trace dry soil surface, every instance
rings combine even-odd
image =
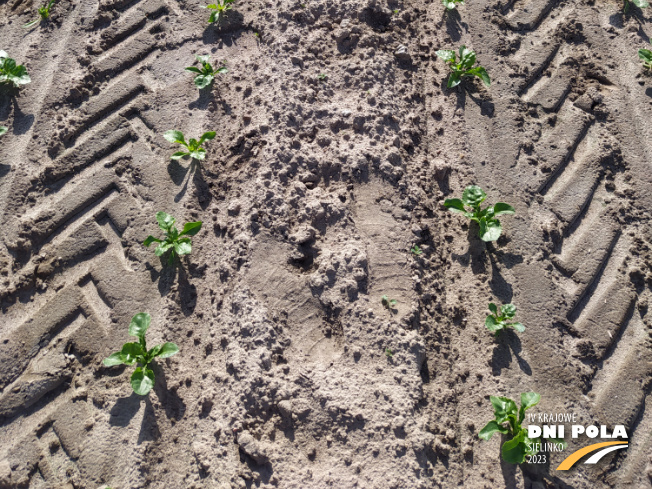
[[[33,82],[17,93],[0,93],[0,123],[10,129],[0,140],[0,488],[394,488],[648,488],[652,486],[652,357],[650,320],[652,176],[652,83],[635,54],[652,35],[651,8],[623,15],[620,0],[471,0],[448,16],[436,1],[239,0],[221,25],[210,26],[200,0],[59,0],[49,23],[23,30],[39,3],[29,0],[0,0],[0,48],[27,66]],[[476,434],[492,416],[489,395],[516,397],[527,390],[542,394],[535,412],[574,412],[584,424],[626,424],[631,444],[599,464],[556,473],[561,454],[550,454],[550,464],[516,467],[500,462],[500,440],[480,441]],[[128,320],[141,310],[152,314],[149,342],[176,341],[181,353],[155,365],[156,386],[147,398],[130,392],[130,368],[104,367],[100,361],[127,341]],[[517,215],[503,217],[504,234],[495,244],[479,241],[476,228],[441,205],[471,183],[483,186],[490,200],[512,203]],[[163,209],[182,222],[202,220],[192,254],[171,267],[141,243],[148,234],[159,234],[154,215]],[[452,91],[446,88],[447,69],[434,51],[472,46],[493,80],[490,89],[471,79]],[[161,135],[172,128],[194,137],[208,130],[218,131],[202,164],[168,159],[175,149]],[[515,303],[526,332],[494,338],[483,326],[488,302]],[[200,53],[229,67],[210,89],[199,91],[186,70]],[[382,295],[398,301],[392,312],[381,305]]]

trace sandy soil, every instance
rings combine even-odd
[[[446,17],[440,1],[241,1],[220,26],[209,26],[199,0],[59,0],[49,23],[31,30],[22,29],[38,5],[29,0],[0,0],[0,48],[28,67],[32,80],[17,96],[0,92],[0,124],[10,127],[0,144],[0,488],[452,488],[652,488],[652,357],[650,320],[652,176],[652,81],[641,66],[635,51],[649,45],[651,8],[623,16],[619,0],[473,0]],[[585,424],[627,425],[631,445],[597,465],[556,473],[562,454],[550,454],[550,464],[515,467],[500,461],[500,440],[480,441],[476,434],[492,416],[489,395],[516,397],[527,390],[542,394],[537,412],[575,412]],[[152,314],[149,342],[175,341],[182,352],[155,365],[156,386],[146,399],[130,392],[128,368],[102,366],[101,360],[126,342],[129,319],[141,310]],[[518,211],[502,220],[505,234],[494,244],[479,241],[476,228],[441,205],[471,183],[483,186],[492,202],[507,201]],[[163,209],[182,222],[203,220],[192,254],[171,268],[141,244],[146,235],[159,233],[154,216]],[[446,90],[447,69],[434,51],[472,46],[493,80],[490,88],[469,79],[458,89]],[[161,134],[177,128],[191,138],[211,129],[218,132],[202,165],[168,160],[175,149]],[[515,303],[527,331],[494,338],[484,327],[487,302]],[[196,54],[209,54],[229,67],[210,90],[198,91],[187,71]],[[383,294],[398,301],[393,313],[380,304]],[[415,243],[424,251],[419,257],[409,253]]]

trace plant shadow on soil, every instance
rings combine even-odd
[[[543,450],[540,454],[546,454],[546,458],[547,462],[542,464],[529,464],[525,463],[519,466],[524,482],[523,489],[538,489],[544,487],[553,487],[556,489],[573,489],[573,487],[567,484],[558,478],[550,475],[550,454]],[[498,454],[501,466],[501,469],[505,485],[505,489],[516,489],[520,486],[516,479],[517,466],[506,462],[502,459],[501,450],[502,444],[509,439],[503,435],[499,445]]]
[[[443,17],[445,18],[446,30],[452,41],[456,43],[460,41],[463,33],[468,33],[468,23],[462,22],[461,17],[456,8],[452,10],[444,10]]]
[[[147,264],[152,282],[158,281],[158,287],[161,297],[166,297],[173,289],[176,282],[177,300],[183,313],[186,317],[190,316],[194,311],[197,301],[197,293],[196,286],[189,281],[189,275],[179,257],[175,258],[174,264],[169,264],[167,255],[159,257],[160,261],[161,271],[159,272],[152,264]]]
[[[119,427],[127,427],[138,412],[144,401],[145,407],[137,443],[141,444],[145,441],[154,441],[161,437],[156,415],[157,413],[150,398],[151,393],[146,396],[141,396],[132,391],[130,396],[118,399],[110,411],[109,425]],[[150,365],[155,374],[155,384],[153,389],[165,412],[167,418],[176,421],[180,420],[185,414],[186,406],[182,399],[178,396],[176,388],[168,389],[164,370],[154,361]]]
[[[202,164],[196,160],[192,159],[189,166],[185,167],[179,164],[177,160],[171,160],[168,166],[168,173],[173,181],[177,186],[182,185],[182,187],[178,194],[174,197],[174,202],[177,203],[184,197],[188,189],[189,184],[192,178],[195,195],[199,202],[200,207],[205,210],[211,202],[213,197],[208,185],[204,179]]]
[[[466,105],[467,93],[470,99],[480,108],[482,116],[486,116],[490,118],[494,118],[495,108],[495,104],[489,99],[490,95],[486,91],[480,92],[484,85],[480,86],[481,82],[476,78],[463,77],[461,83],[457,86],[457,90],[447,88],[447,83],[448,77],[445,77],[441,84],[441,88],[444,93],[447,91],[450,93],[454,92],[457,98],[457,108],[464,110]]]
[[[512,361],[512,352],[518,363],[521,370],[528,376],[532,376],[532,370],[527,361],[520,356],[520,352],[522,351],[522,347],[520,339],[516,333],[509,328],[500,333],[496,339],[496,344],[493,351],[491,364],[492,366],[492,374],[495,376],[500,376],[503,368],[508,368]]]
[[[209,24],[204,30],[202,38],[203,44],[218,44],[218,49],[224,46],[238,46],[237,41],[242,35],[245,29],[243,25],[244,21],[244,16],[236,10],[230,10],[225,15],[223,19],[218,23]]]
[[[129,426],[130,422],[140,409],[143,402],[145,403],[145,410],[142,420],[137,443],[140,444],[145,441],[154,441],[160,437],[160,432],[156,418],[156,414],[153,407],[149,396],[144,397],[132,392],[129,397],[119,398],[111,409],[109,425],[124,428]]]
[[[631,6],[629,12],[626,14],[621,11],[615,14],[609,15],[609,24],[614,27],[620,29],[624,28],[625,24],[625,19],[629,17],[635,19],[639,27],[637,33],[641,39],[648,43],[651,36],[644,31],[643,26],[645,25],[646,21],[641,10]]]
[[[15,136],[19,136],[28,132],[34,123],[35,118],[33,114],[26,114],[22,111],[18,100],[17,89],[4,87],[0,89],[0,120],[4,120],[8,119],[13,107],[13,125],[12,129]]]
[[[215,103],[218,102],[221,104],[223,113],[228,116],[232,111],[232,107],[221,97],[218,84],[217,91],[217,98],[215,97],[214,90],[218,79],[213,81],[210,85],[202,89],[199,89],[197,99],[188,104],[188,108],[191,110],[211,110],[215,109]],[[218,75],[219,77],[224,75]]]
[[[487,264],[490,263],[492,275],[489,283],[494,294],[504,303],[509,303],[513,296],[513,290],[511,285],[501,276],[500,272],[499,265],[505,266],[509,269],[523,262],[523,255],[506,252],[496,248],[492,242],[483,242],[478,235],[478,224],[472,221],[471,222],[462,224],[462,229],[467,231],[467,238],[469,245],[467,251],[463,254],[452,253],[452,259],[464,266],[468,266],[470,263],[473,274],[480,274],[487,273]],[[502,247],[509,242],[502,235],[499,241]],[[485,255],[489,259],[488,263]]]

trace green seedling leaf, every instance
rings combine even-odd
[[[188,152],[183,151],[179,151],[174,153],[169,157],[174,160],[178,160],[190,155],[190,153]]]
[[[161,211],[156,213],[156,219],[158,223],[160,228],[164,231],[169,231],[174,224],[175,220],[172,216],[164,212]]]
[[[0,126],[0,136],[5,135],[3,134],[7,133],[8,129],[6,126]]]
[[[187,147],[187,143],[185,141],[184,134],[180,131],[174,130],[170,130],[166,132],[163,134],[164,138],[170,142],[175,143],[181,144]]]
[[[472,50],[463,45],[459,47],[458,54],[451,50],[440,50],[436,51],[436,55],[449,65],[451,72],[447,84],[447,88],[452,88],[460,84],[463,77],[477,77],[481,79],[486,86],[490,86],[490,78],[485,68],[481,66],[474,67],[476,60],[476,53]],[[450,10],[448,6],[452,3],[454,9],[456,3],[463,4],[463,2],[447,0],[443,0],[444,5]]]
[[[129,335],[134,336],[139,338],[144,337],[146,332],[150,325],[151,321],[151,316],[147,313],[139,313],[132,317],[129,327]]]
[[[190,238],[184,238],[175,242],[174,245],[175,252],[180,256],[186,255],[191,253],[192,249],[191,242]]]
[[[456,57],[455,51],[451,50],[437,50],[435,54],[441,59],[445,61],[446,62],[455,61]]]
[[[6,52],[0,50],[0,84],[10,84],[19,89],[23,85],[30,83],[31,80],[24,65],[17,65],[14,59],[8,57]]]
[[[494,217],[496,217],[502,215],[511,215],[515,213],[515,209],[511,206],[505,203],[499,203],[501,202],[497,203],[493,206],[493,213]]]
[[[519,423],[525,419],[525,411],[530,408],[536,406],[540,402],[541,396],[537,393],[531,392],[526,393],[521,393],[521,407],[519,413]]]
[[[150,235],[150,236],[147,237],[143,243],[146,247],[149,247],[152,243],[157,242],[155,243],[159,243],[163,242],[161,240]]]
[[[190,138],[187,143],[183,134],[181,131],[171,130],[164,133],[164,138],[170,142],[180,144],[188,149],[179,151],[172,154],[170,158],[174,160],[178,160],[188,156],[189,157],[196,160],[204,160],[206,155],[206,150],[201,147],[204,141],[214,139],[216,133],[213,131],[205,132],[198,141],[194,138]]]
[[[501,452],[503,458],[506,462],[514,464],[520,464],[525,461],[525,457],[528,451],[524,441],[526,435],[526,431],[520,431],[515,437],[510,440],[505,442],[502,447]]]
[[[150,362],[156,357],[163,358],[167,358],[179,352],[179,350],[176,344],[172,343],[166,343],[158,345],[147,351],[146,346],[145,334],[150,325],[151,319],[150,315],[146,313],[138,313],[133,317],[129,326],[129,335],[139,337],[139,343],[125,343],[120,351],[112,354],[103,360],[104,366],[112,366],[124,364],[129,365],[138,364],[131,377],[131,385],[134,392],[139,395],[147,395],[154,386],[155,378],[154,372],[148,367]]]
[[[139,358],[144,354],[144,350],[140,343],[125,343],[121,349],[120,354],[124,364],[131,365],[138,361]]]
[[[173,243],[170,243],[164,242],[158,246],[155,250],[155,255],[157,256],[161,256],[164,254],[173,247]]]
[[[200,221],[196,221],[198,222],[189,222],[185,224],[179,236],[187,235],[189,236],[193,236],[197,234],[200,230],[202,226],[202,222]]]
[[[447,88],[453,88],[457,86],[461,83],[461,74],[459,73],[455,72],[450,74],[447,84]]]
[[[462,201],[465,206],[475,207],[480,205],[486,199],[487,195],[480,187],[475,185],[472,185],[465,188],[462,197]]]
[[[503,305],[501,309],[502,315],[506,318],[510,319],[514,317],[516,313],[516,308],[517,307],[512,304],[505,304],[507,305]]]
[[[224,66],[214,69],[213,68],[209,61],[211,55],[197,55],[196,57],[197,61],[201,64],[201,68],[194,67],[187,67],[185,70],[196,74],[194,81],[195,84],[200,90],[210,85],[214,80],[215,74],[224,74],[228,72],[228,69]]]
[[[478,437],[486,441],[490,440],[492,436],[496,433],[500,433],[505,434],[509,433],[509,429],[506,428],[499,424],[494,420],[492,420],[480,431]]]
[[[414,245],[410,250],[413,255],[416,256],[420,256],[422,253],[422,251],[418,245]]]
[[[209,17],[209,23],[213,23],[218,22],[224,18],[228,11],[232,9],[232,5],[234,2],[234,0],[218,0],[217,3],[210,4],[202,7],[213,11]]]
[[[467,214],[464,204],[461,199],[446,199],[443,205],[451,211],[456,212]]]
[[[525,331],[525,327],[520,323],[516,322],[515,323],[511,323],[510,326],[516,331],[520,333]]]
[[[191,152],[190,157],[196,160],[204,160],[206,155],[206,151],[203,149],[199,149],[199,150]]]
[[[651,51],[647,49],[640,49],[639,48],[638,53],[639,58],[643,61],[643,64],[646,69],[652,69],[652,51]]]
[[[499,424],[506,422],[510,417],[516,420],[517,408],[515,402],[508,398],[502,397],[490,396],[490,401],[494,409],[494,414],[496,419]]]
[[[112,366],[124,364],[126,363],[125,360],[124,355],[120,352],[115,352],[108,357],[103,360],[103,364],[106,366]]]
[[[442,0],[442,4],[443,4],[447,11],[455,9],[457,5],[465,5],[464,0]]]
[[[208,131],[203,134],[200,139],[198,143],[198,147],[202,145],[204,141],[214,139],[216,135],[216,131]]]
[[[528,439],[527,430],[523,428],[521,424],[525,417],[524,412],[540,402],[540,395],[533,392],[521,393],[521,405],[519,410],[515,402],[506,397],[489,396],[494,410],[494,420],[488,422],[478,434],[479,438],[486,441],[490,440],[495,433],[505,434],[509,439],[501,446],[501,454],[504,461],[514,464],[520,464],[524,462],[526,456],[536,454],[536,440]]]
[[[168,358],[178,353],[179,349],[177,345],[169,342],[162,345],[160,350],[157,356],[161,358]]]
[[[525,328],[520,322],[507,322],[516,315],[516,307],[512,304],[507,304],[499,308],[493,303],[489,303],[488,307],[491,314],[486,316],[485,323],[486,328],[497,336],[502,331],[508,328],[512,328],[518,332],[524,332]]]
[[[638,51],[638,55],[639,57],[642,61],[645,68],[649,70],[652,69],[652,51],[647,49],[639,49]],[[648,40],[652,45],[652,38]]]
[[[393,350],[389,349],[391,348],[386,348],[385,350],[385,354],[388,358],[392,358],[393,356]]]
[[[156,346],[152,348],[147,352],[146,359],[149,361],[153,360],[153,359],[159,355],[163,345],[156,345]]]
[[[177,255],[180,256],[190,254],[192,250],[192,242],[190,236],[195,236],[201,229],[203,223],[200,221],[186,223],[180,233],[174,225],[176,221],[171,215],[164,212],[157,212],[156,218],[160,228],[164,231],[166,235],[162,240],[150,235],[143,241],[143,245],[148,246],[154,243],[160,243],[155,250],[155,256],[163,256],[165,253],[170,252],[168,263],[173,263]]]
[[[478,186],[473,185],[467,187],[464,191],[461,199],[446,199],[443,206],[447,208],[452,212],[461,213],[473,221],[477,222],[479,227],[478,235],[484,241],[496,241],[500,236],[502,232],[500,221],[494,216],[506,214],[512,214],[516,211],[510,205],[503,203],[498,203],[493,206],[489,206],[484,209],[480,208],[487,196],[485,192]]]
[[[489,219],[481,218],[479,224],[479,235],[482,240],[486,242],[494,241],[498,240],[502,232],[502,228],[499,220],[495,219]]]
[[[134,392],[139,395],[147,395],[153,387],[155,379],[154,372],[150,369],[145,368],[137,367],[133,373],[131,377],[131,385]]]

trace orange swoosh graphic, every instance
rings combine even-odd
[[[589,453],[597,450],[604,447],[615,445],[619,445],[628,444],[628,442],[602,442],[600,443],[593,444],[578,450],[570,455],[558,466],[556,470],[567,470],[571,468],[575,463],[585,455]]]

